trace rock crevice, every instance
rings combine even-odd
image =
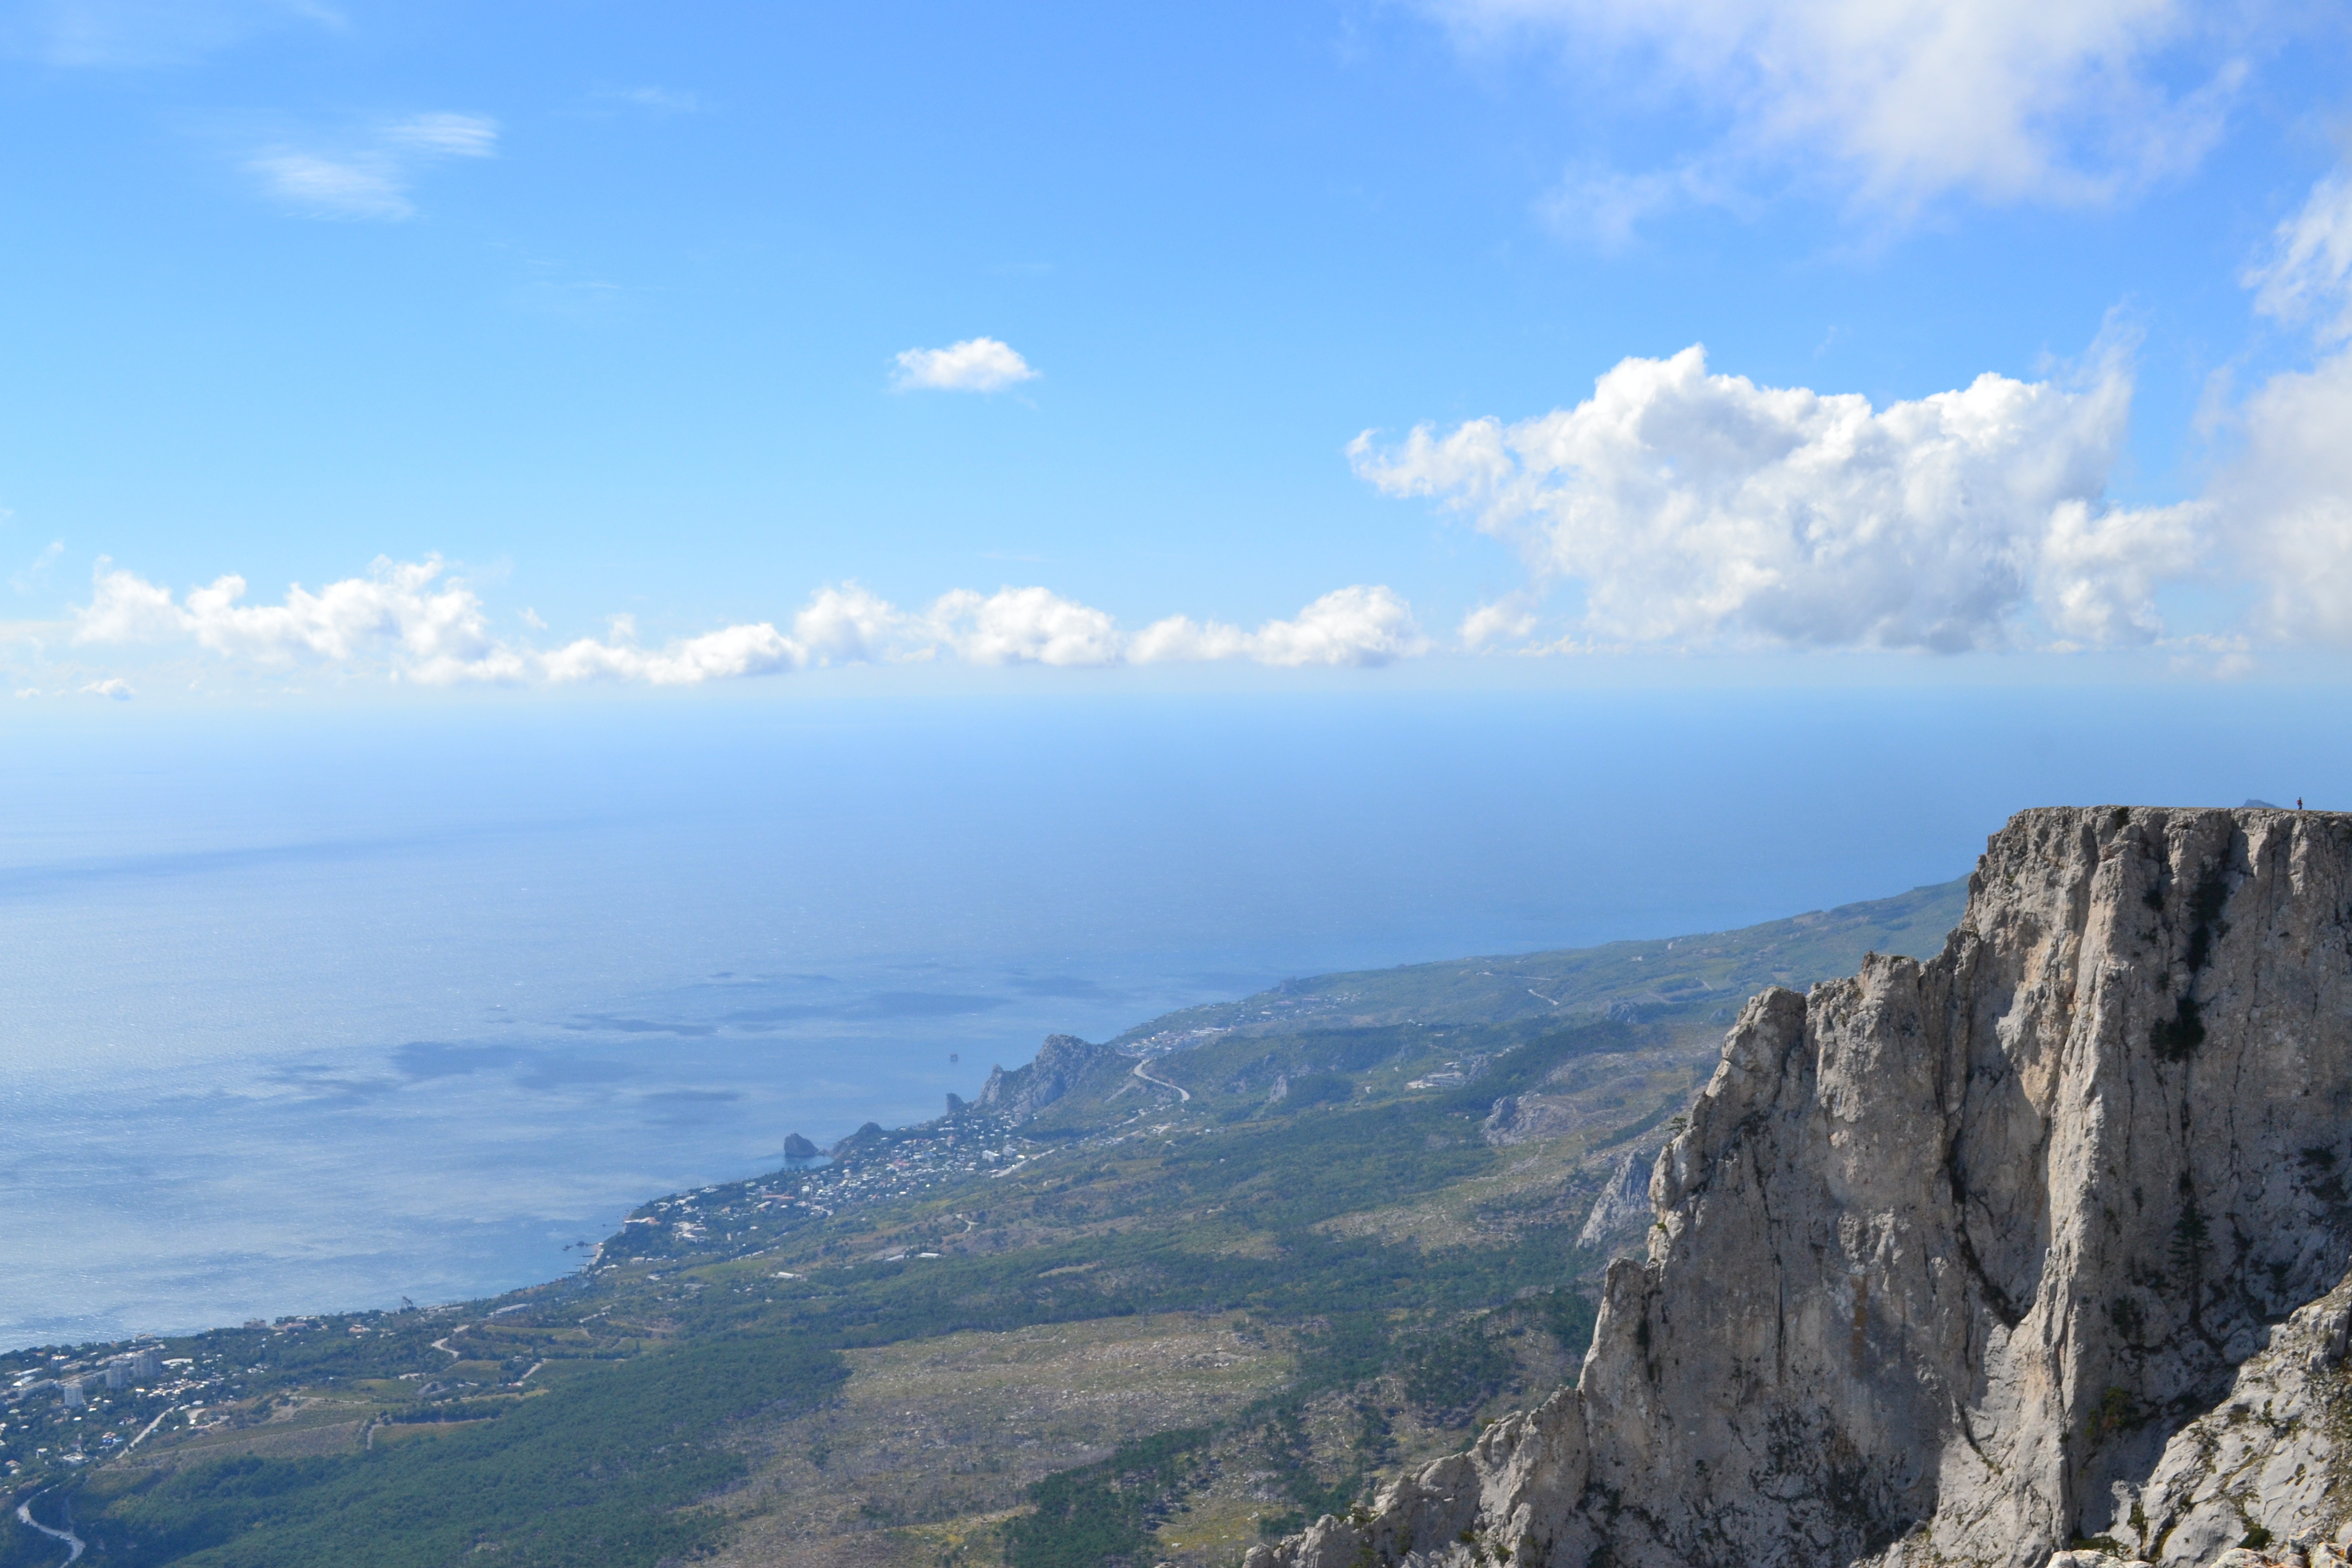
[[[1612,1265],[1591,1350],[1576,1386],[1487,1429],[1474,1448],[1394,1481],[1370,1509],[1251,1554],[1250,1568],[1381,1568],[1411,1560],[1454,1568],[1943,1563],[2037,1568],[2083,1540],[2166,1565],[2210,1563],[2238,1544],[2338,1529],[2352,1511],[2343,1347],[2352,1312],[2352,817],[2320,813],[2100,808],[2023,812],[1990,840],[1961,924],[1929,962],[1873,955],[1853,979],[1753,997],[1728,1034],[1716,1074],[1652,1170],[1647,1256]]]

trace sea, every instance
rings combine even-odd
[[[560,700],[535,693],[164,709],[113,703],[0,718],[0,1346],[80,1342],[312,1311],[462,1300],[562,1275],[646,1198],[774,1168],[789,1132],[828,1144],[863,1123],[921,1120],[1061,1031],[1099,1039],[1167,1010],[1317,973],[1722,929],[1951,879],[2019,806],[2114,800],[2234,805],[2250,796],[2342,804],[2351,752],[2334,691],[2151,682],[2103,689],[1886,684],[1811,689],[1448,689],[1382,685],[1379,675],[1273,692],[1073,689]]]

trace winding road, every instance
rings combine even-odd
[[[32,1517],[30,1503],[43,1494],[36,1494],[35,1499],[29,1499],[16,1509],[16,1516],[20,1522],[44,1534],[67,1544],[69,1548],[68,1564],[77,1562],[86,1550],[85,1542],[69,1529],[55,1529],[40,1523]]]
[[[1192,1097],[1188,1090],[1176,1084],[1151,1076],[1146,1070],[1146,1062],[1139,1059],[1132,1070],[1133,1075],[1147,1083],[1172,1090],[1180,1095],[1181,1102],[1189,1102]]]

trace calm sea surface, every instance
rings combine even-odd
[[[122,707],[0,728],[0,1196],[9,1221],[0,1343],[12,1346],[488,1292],[562,1273],[645,1196],[759,1170],[795,1130],[827,1143],[863,1121],[919,1119],[1059,1029],[1099,1038],[1163,1010],[1319,971],[1721,928],[1956,876],[2011,809],[2050,801],[2326,799],[2352,759],[2331,695],[2116,692],[1394,694],[560,705],[523,700],[202,718]]]

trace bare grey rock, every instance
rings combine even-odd
[[[1614,1165],[1579,1236],[1579,1246],[1596,1248],[1633,1232],[1652,1220],[1652,1207],[1649,1196],[1650,1160],[1643,1158],[1648,1151],[1638,1147],[1626,1150]]]
[[[2023,812],[1988,843],[1962,922],[1930,963],[1872,955],[1854,979],[1759,994],[1743,1008],[1685,1130],[1659,1154],[1648,1184],[1655,1218],[1646,1256],[1611,1267],[1592,1348],[1576,1387],[1488,1429],[1473,1449],[1392,1481],[1370,1512],[1251,1552],[1248,1568],[1371,1568],[1398,1563],[1677,1568],[1686,1565],[1947,1564],[2041,1568],[2085,1538],[2173,1568],[2264,1547],[2310,1562],[2352,1515],[2352,1417],[2342,1350],[2352,1322],[2352,816],[2295,812],[2096,808]]]
[[[1116,1055],[1111,1047],[1088,1043],[1074,1036],[1059,1034],[1047,1037],[1033,1061],[1009,1073],[1000,1066],[994,1067],[971,1109],[1003,1115],[1015,1122],[1026,1121],[1066,1094],[1087,1069]]]
[[[2338,1535],[2352,1509],[2352,1380],[2346,1372],[2347,1330],[2352,1330],[2352,1280],[2347,1280],[2272,1330],[2267,1346],[2240,1364],[2227,1394],[2209,1411],[2172,1436],[2152,1474],[2142,1483],[2125,1479],[2115,1483],[2113,1537],[2162,1565],[2203,1563],[2259,1530],[2283,1547],[2315,1557],[2331,1523]]]
[[[1580,1104],[1573,1097],[1516,1093],[1497,1098],[1482,1125],[1482,1138],[1492,1146],[1506,1147],[1532,1141],[1558,1137],[1592,1124],[1604,1115]],[[1646,1176],[1642,1184],[1646,1191]]]

